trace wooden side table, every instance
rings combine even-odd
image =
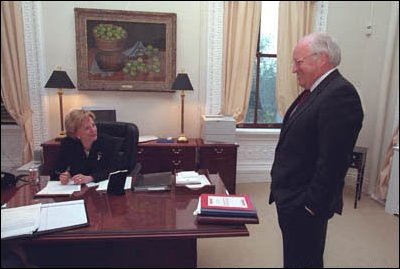
[[[357,169],[356,193],[355,195],[354,208],[357,208],[357,204],[361,197],[363,181],[365,165],[366,161],[367,152],[367,148],[363,147],[355,147],[352,154],[352,160],[349,167]]]

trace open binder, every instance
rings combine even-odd
[[[36,204],[12,208],[2,209],[1,212],[1,239],[12,238],[26,236],[33,236],[41,234],[76,228],[81,227],[88,226],[89,224],[84,200],[76,200],[71,201],[43,204]]]

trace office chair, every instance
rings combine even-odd
[[[122,145],[118,154],[118,162],[124,169],[128,169],[128,174],[134,175],[139,173],[141,166],[136,163],[137,155],[137,147],[139,135],[139,131],[136,125],[132,123],[120,122],[98,122],[96,123],[99,134],[104,133],[111,136],[119,138],[123,140]]]

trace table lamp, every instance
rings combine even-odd
[[[56,138],[56,140],[59,140],[66,136],[65,133],[64,129],[63,114],[63,106],[62,102],[63,88],[70,89],[76,88],[75,87],[73,83],[67,74],[66,71],[56,70],[51,75],[45,86],[45,88],[57,88],[58,90],[60,110],[60,114],[61,130],[59,137]]]
[[[193,88],[189,78],[187,74],[185,73],[179,73],[173,83],[172,88],[174,90],[181,90],[181,133],[177,140],[178,143],[187,143],[189,139],[185,136],[184,131],[184,103],[185,91],[188,90],[193,90]]]

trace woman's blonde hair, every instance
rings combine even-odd
[[[89,117],[93,119],[93,121],[95,120],[95,116],[91,111],[83,110],[73,110],[66,116],[65,121],[66,135],[69,137],[74,137],[75,134],[78,129],[82,124],[85,119],[89,118]]]

